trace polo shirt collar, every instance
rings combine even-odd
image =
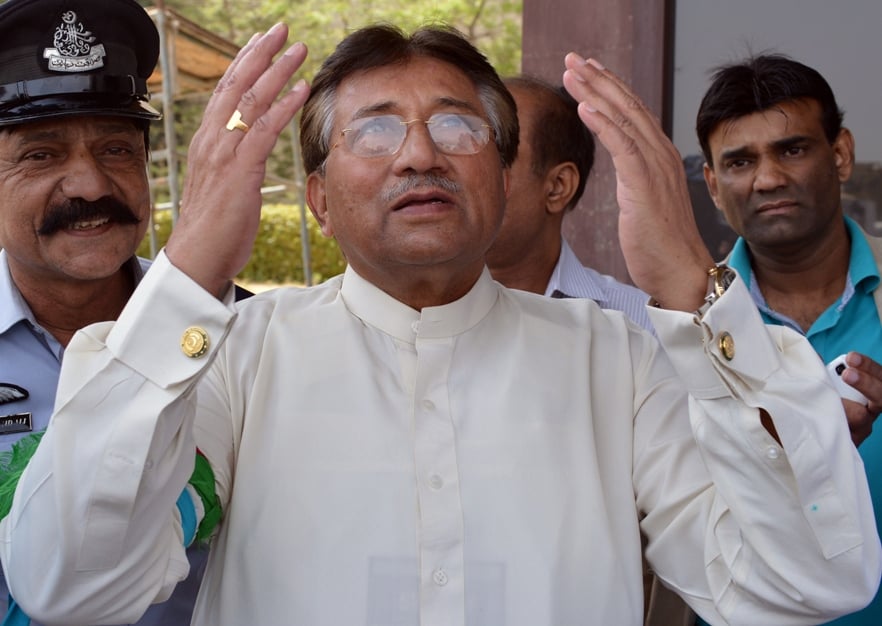
[[[851,242],[851,252],[849,266],[850,283],[856,287],[859,287],[866,292],[872,291],[879,285],[880,275],[871,249],[864,234],[856,222],[848,217],[844,217]]]
[[[880,275],[871,249],[862,231],[855,221],[846,216],[844,218],[851,244],[848,274],[844,291],[840,301],[840,306],[844,306],[854,294],[857,287],[866,293],[871,291],[877,287],[880,281]],[[753,298],[763,309],[767,309],[765,301],[757,285],[751,265],[751,257],[745,240],[740,236],[736,241],[727,261],[730,267],[736,270],[745,282]]]
[[[33,315],[24,299],[13,282],[9,270],[7,254],[5,250],[0,250],[0,334],[4,333],[17,323],[24,320],[34,323]]]
[[[0,249],[0,334],[4,333],[17,323],[24,320],[30,322],[33,326],[38,326],[32,312],[11,277],[6,250]],[[133,273],[136,286],[140,281],[151,263],[149,260],[134,257],[127,262]]]

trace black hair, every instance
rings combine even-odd
[[[410,35],[391,25],[380,24],[362,28],[347,36],[324,62],[312,82],[310,95],[303,109],[300,125],[301,146],[304,166],[307,174],[320,169],[329,152],[336,90],[345,78],[358,72],[395,64],[403,64],[414,58],[423,57],[435,59],[448,63],[463,72],[475,85],[493,131],[494,139],[504,166],[510,166],[516,155],[519,129],[514,101],[489,61],[454,27],[436,25],[424,26]]]
[[[817,101],[821,108],[821,123],[828,141],[832,144],[840,132],[844,113],[838,106],[831,88],[819,72],[782,54],[762,54],[748,58],[741,62],[720,66],[714,70],[711,85],[701,101],[696,121],[696,131],[701,148],[708,165],[713,166],[712,156],[709,145],[709,136],[720,123],[769,109],[780,103],[808,99]]]

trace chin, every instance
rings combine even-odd
[[[112,252],[93,251],[70,256],[58,266],[63,277],[75,281],[89,281],[106,279],[116,274],[125,263],[132,257],[134,253],[123,254]]]

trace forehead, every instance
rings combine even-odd
[[[128,118],[109,116],[70,116],[30,122],[13,126],[5,127],[0,135],[5,141],[26,142],[49,140],[64,141],[87,135],[102,137],[113,135],[127,134],[140,135],[142,131],[135,122]]]
[[[478,96],[478,90],[466,74],[451,64],[427,57],[415,57],[404,63],[398,63],[355,73],[343,80],[338,88],[335,108],[336,118],[344,123],[356,117],[376,112],[400,114],[406,117],[416,116],[424,118],[439,110],[459,109],[484,116],[484,109]]]
[[[769,145],[788,137],[802,136],[811,137],[825,137],[821,119],[822,113],[820,104],[812,99],[799,99],[780,103],[762,111],[724,121],[717,125],[709,136],[709,142],[712,152],[740,147]]]

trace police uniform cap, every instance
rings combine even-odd
[[[111,115],[151,120],[160,119],[160,113],[149,104],[147,80],[155,68],[159,54],[159,36],[155,25],[144,9],[133,0],[7,0],[0,8],[0,127],[69,115]]]

